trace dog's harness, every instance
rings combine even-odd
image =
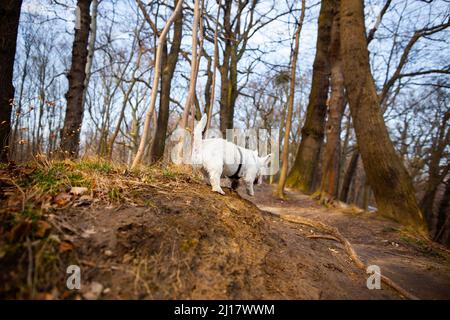
[[[242,159],[243,161],[242,157],[243,159],[242,153],[239,147],[236,149],[238,149],[240,156],[240,160],[237,171],[231,176],[230,176],[227,178],[234,179],[238,179],[240,178],[239,173],[241,169],[242,165]]]

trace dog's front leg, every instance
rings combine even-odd
[[[253,180],[246,179],[245,182],[247,193],[248,195],[253,196],[254,196],[253,181]]]
[[[211,172],[210,175],[210,182],[212,187],[212,191],[217,192],[223,195],[225,195],[225,192],[221,189],[220,182],[220,174],[214,173],[216,172]]]

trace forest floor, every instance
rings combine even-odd
[[[184,168],[153,166],[130,172],[124,167],[97,160],[52,162],[43,160],[33,165],[0,167],[0,298],[39,299],[402,299],[401,294],[382,284],[381,290],[370,290],[366,287],[367,273],[356,267],[340,243],[326,239],[313,239],[310,235],[321,235],[322,230],[285,221],[276,215],[289,214],[300,215],[335,226],[353,245],[363,261],[381,266],[381,272],[420,298],[450,298],[450,255],[447,250],[429,242],[417,239],[394,223],[369,214],[320,206],[308,196],[288,192],[289,201],[273,199],[271,185],[256,186],[256,196],[248,200],[227,188],[225,197],[215,193],[196,175]],[[68,265],[78,265],[81,271],[81,290],[71,290],[66,287]]]
[[[294,215],[321,222],[337,228],[340,232],[352,245],[358,255],[366,265],[376,265],[380,267],[380,271],[412,294],[421,299],[450,299],[450,251],[444,247],[417,237],[406,231],[397,223],[382,217],[372,212],[365,212],[359,208],[351,206],[340,207],[326,206],[320,204],[309,196],[287,189],[286,194],[288,199],[284,200],[272,197],[274,186],[265,184],[260,187],[253,198],[246,195],[244,191],[240,190],[241,195],[256,204],[259,209],[278,215]],[[325,239],[321,240],[324,244],[333,242]]]

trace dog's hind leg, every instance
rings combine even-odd
[[[208,171],[203,168],[202,167],[200,171],[203,177],[203,181],[208,185],[211,185],[211,182],[210,181]]]
[[[231,189],[233,190],[237,190],[239,186],[239,179],[231,179]]]

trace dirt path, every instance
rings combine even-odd
[[[258,187],[254,198],[246,196],[240,189],[241,196],[253,202],[262,210],[282,215],[286,214],[295,215],[319,221],[338,228],[342,235],[350,241],[357,253],[366,265],[378,265],[381,269],[381,273],[391,278],[405,289],[421,299],[450,299],[450,255],[445,251],[430,246],[399,231],[400,227],[397,223],[377,216],[373,213],[355,213],[350,209],[346,210],[323,207],[309,197],[297,192],[287,191],[288,199],[285,201],[272,197],[273,187],[269,185],[263,185]],[[315,241],[323,243],[333,243],[333,241],[323,239]]]

